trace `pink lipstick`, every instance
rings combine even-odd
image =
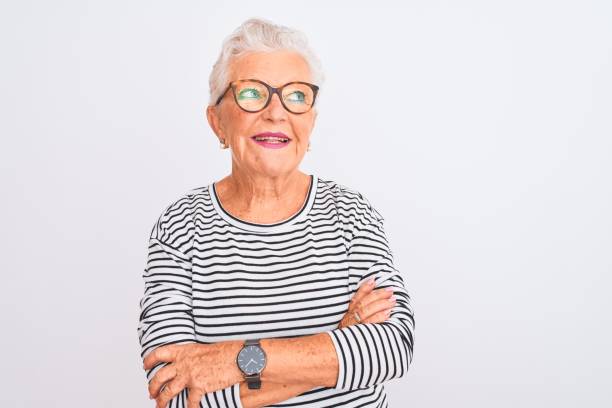
[[[292,141],[288,136],[281,132],[265,132],[254,135],[250,138],[259,145],[266,148],[277,149],[282,148],[288,145]]]

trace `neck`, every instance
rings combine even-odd
[[[233,169],[232,173],[215,184],[216,190],[223,207],[231,213],[241,218],[251,220],[255,222],[273,222],[284,219],[298,211],[305,201],[310,183],[310,176],[296,169],[291,173],[275,176],[237,171]]]

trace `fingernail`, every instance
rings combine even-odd
[[[375,281],[375,279],[371,278],[370,278],[367,283],[369,284],[367,285],[374,285]]]
[[[393,292],[395,290],[391,287],[388,287],[384,289],[387,291]]]
[[[388,299],[391,301],[395,301],[396,299],[396,297],[397,296],[393,295]]]

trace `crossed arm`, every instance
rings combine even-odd
[[[207,399],[213,397],[214,392],[239,386],[241,406],[245,408],[263,406],[286,400],[318,386],[334,387],[338,373],[338,362],[333,344],[328,335],[322,333],[303,337],[286,339],[262,339],[261,344],[269,359],[261,375],[262,389],[250,390],[246,384],[234,360],[242,345],[243,341],[228,341],[211,344],[196,344],[168,345],[157,348],[144,358],[144,369],[150,369],[161,363],[173,363],[170,367],[165,365],[151,381],[149,387],[150,394],[157,400],[158,406],[165,407],[184,387],[189,387],[189,407],[198,406],[205,393]],[[239,406],[239,401],[233,404]]]
[[[392,257],[381,223],[371,222],[357,230],[349,256],[351,269],[358,272],[356,284],[372,277],[379,277],[385,287],[393,288],[398,301],[388,321],[381,323],[363,323],[309,336],[287,339],[262,339],[261,343],[268,356],[268,363],[262,374],[262,389],[249,391],[235,363],[235,357],[242,346],[242,341],[223,342],[212,345],[200,344],[202,351],[222,344],[226,352],[219,361],[226,361],[225,370],[216,368],[215,379],[224,385],[208,388],[202,402],[209,406],[245,408],[258,407],[284,401],[316,387],[343,389],[365,388],[405,374],[412,359],[414,321],[410,299],[400,274],[393,265]],[[145,294],[140,303],[142,311],[138,328],[143,358],[150,354],[157,356],[164,345],[175,345],[183,343],[196,343],[191,301],[191,276],[189,259],[175,247],[168,245],[162,239],[167,231],[154,229],[150,240],[149,258],[145,272]],[[147,366],[147,376],[150,381],[172,360],[160,358],[167,363]],[[172,407],[183,407],[188,396],[185,388],[172,398]],[[214,365],[204,363],[205,369]]]
[[[242,378],[241,374],[233,361],[244,341],[225,341],[212,344],[172,345],[159,347],[144,358],[144,368],[149,369],[162,362],[174,364],[176,368],[172,370],[165,368],[152,379],[149,386],[150,393],[157,399],[159,405],[164,406],[185,386],[190,386],[190,392],[195,395],[189,395],[190,407],[201,400],[205,393],[197,390],[218,390],[224,387],[230,389],[239,386],[239,396],[234,405],[245,408],[259,407],[285,401],[316,387],[335,388],[338,380],[339,370],[338,355],[330,333],[326,332],[312,335],[286,339],[277,339],[273,338],[261,339],[261,344],[268,357],[266,366],[261,375],[262,387],[257,390],[250,390]],[[372,294],[373,286],[364,285],[354,297],[351,303],[355,305],[359,299],[367,298],[373,300],[368,310],[360,309],[365,320],[383,319],[388,308],[388,293],[380,292]],[[174,379],[166,376],[170,372],[187,372],[192,382],[188,384],[178,382],[167,387],[160,393],[163,383]],[[347,313],[340,327],[348,327],[344,321],[353,314]],[[206,399],[213,398],[214,393],[206,393]],[[182,352],[181,346],[190,348],[188,352]],[[210,379],[210,381],[201,380],[198,384],[197,379]],[[378,302],[379,307],[371,306]]]

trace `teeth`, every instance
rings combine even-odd
[[[288,140],[288,138],[270,137],[256,137],[254,138],[258,141],[268,141],[283,142],[287,142]]]

